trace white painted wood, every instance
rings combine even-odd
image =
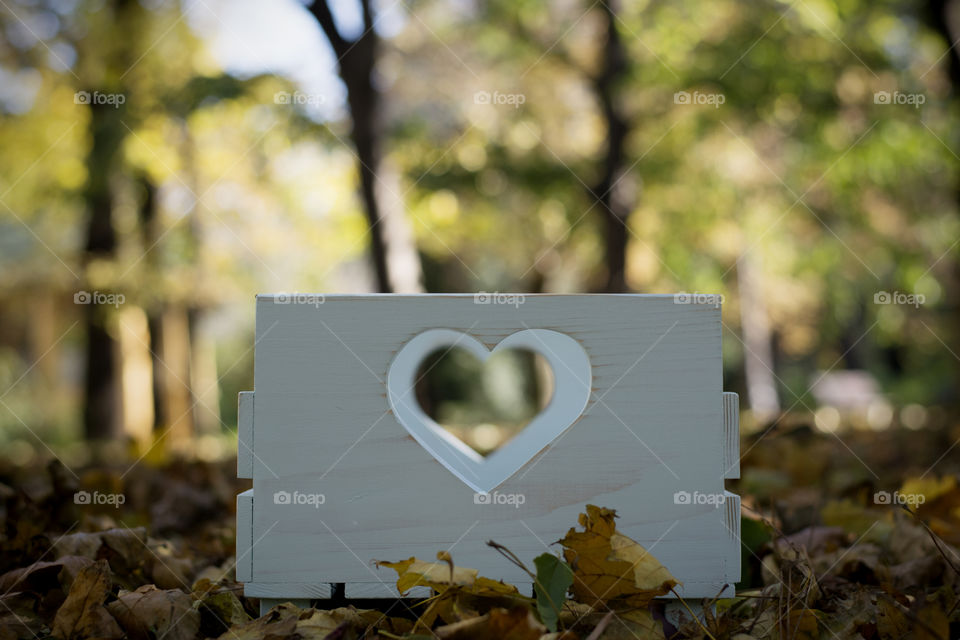
[[[331,585],[326,583],[311,584],[297,583],[272,583],[248,582],[244,585],[244,595],[248,597],[267,598],[281,598],[284,602],[291,598],[310,599],[329,599],[332,595]]]
[[[253,469],[254,455],[253,451],[254,407],[254,392],[239,392],[238,397],[238,443],[237,478],[253,478]]]
[[[252,580],[253,557],[252,553],[253,511],[253,489],[249,489],[237,495],[236,504],[237,520],[235,573],[237,582],[247,582]]]
[[[431,455],[476,492],[487,494],[513,475],[537,453],[552,442],[579,417],[589,400],[592,378],[589,358],[583,348],[572,338],[557,331],[528,329],[513,333],[490,349],[466,333],[445,329],[431,329],[417,335],[405,344],[391,363],[387,377],[387,389],[391,408],[397,420]],[[543,356],[553,370],[554,392],[548,406],[508,443],[485,458],[434,421],[421,409],[414,392],[418,371],[425,358],[436,350],[453,347],[465,349],[483,362],[497,351],[511,349],[527,349]]]
[[[255,500],[253,504],[252,592],[274,589],[289,598],[300,595],[290,585],[394,584],[395,571],[373,567],[372,560],[431,559],[438,550],[450,550],[457,565],[477,568],[484,576],[524,585],[530,578],[484,544],[495,539],[529,562],[572,527],[588,502],[619,510],[618,529],[647,547],[684,585],[679,591],[685,598],[713,597],[739,575],[739,503],[723,491],[730,431],[724,427],[719,307],[666,296],[626,295],[522,296],[516,304],[477,304],[473,295],[330,295],[320,304],[277,304],[272,296],[258,296],[253,446]],[[590,395],[574,423],[545,444],[489,494],[489,500],[456,476],[401,425],[387,389],[391,364],[414,338],[436,328],[467,335],[485,352],[527,329],[553,331],[575,341],[585,354],[591,375]],[[573,356],[563,356],[550,363],[556,375]],[[687,492],[691,501],[677,500]]]
[[[741,540],[741,497],[725,490],[724,515],[724,525],[727,530],[725,560],[725,573],[730,584],[724,590],[720,597],[734,596],[734,585],[741,580],[741,555],[742,551]]]
[[[740,445],[739,400],[738,394],[729,392],[722,393],[723,402],[724,446],[724,457],[725,479],[736,479],[740,477]]]

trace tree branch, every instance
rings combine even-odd
[[[308,7],[311,12],[321,26],[331,45],[338,59],[343,57],[349,49],[350,43],[343,38],[337,28],[327,2],[327,0],[314,0]]]

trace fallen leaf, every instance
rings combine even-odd
[[[639,544],[616,531],[614,521],[616,511],[587,504],[587,511],[579,516],[580,525],[584,527],[584,531],[578,532],[572,527],[560,542],[564,548],[564,558],[574,571],[573,593],[576,600],[594,606],[621,598],[629,607],[644,608],[656,597],[667,594],[678,582],[662,564]]]
[[[367,630],[372,628],[398,636],[408,633],[413,627],[411,621],[387,617],[383,613],[373,610],[358,610],[352,607],[343,607],[328,611],[320,611],[312,609],[301,610],[288,602],[271,609],[266,615],[242,625],[232,627],[220,636],[218,640],[259,640],[263,638],[269,638],[273,640],[319,640],[329,637],[338,639],[366,637],[375,637],[374,633],[367,635]]]
[[[200,613],[193,608],[193,600],[189,595],[179,590],[162,590],[153,585],[144,585],[133,591],[121,591],[116,601],[110,603],[107,608],[130,638],[137,640],[150,640],[155,637],[161,637],[167,640],[192,640],[200,627]]]
[[[400,593],[405,593],[415,586],[426,586],[441,591],[453,585],[469,586],[476,583],[478,570],[461,567],[451,567],[447,562],[434,562],[421,561],[412,557],[406,560],[398,562],[376,561],[377,566],[384,566],[395,570],[398,574],[397,587]]]
[[[540,618],[551,633],[557,630],[557,624],[561,609],[566,599],[566,594],[573,582],[573,573],[569,566],[557,557],[549,553],[544,553],[533,560],[536,568],[536,578],[535,589],[537,608]]]
[[[484,615],[441,627],[435,630],[435,635],[442,640],[484,640],[490,638],[496,638],[502,640],[539,640],[546,631],[545,627],[537,620],[528,608],[520,606],[511,609],[495,608],[488,613]]]
[[[392,568],[398,573],[397,588],[402,594],[415,586],[427,586],[439,594],[431,599],[429,606],[417,621],[417,628],[430,629],[438,618],[447,623],[457,622],[466,617],[475,616],[492,607],[511,607],[520,603],[532,603],[533,599],[520,595],[517,587],[477,575],[477,570],[453,566],[451,558],[438,562],[425,562],[412,557],[406,560],[397,562],[376,561],[376,566]]]
[[[80,572],[74,580],[66,599],[58,610],[54,619],[52,635],[62,640],[69,640],[91,638],[119,638],[124,634],[114,619],[103,605],[111,586],[110,570],[106,560],[100,560]]]

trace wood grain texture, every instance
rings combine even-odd
[[[237,582],[246,582],[252,580],[252,574],[253,558],[252,554],[253,510],[253,488],[238,494],[236,502],[237,521],[236,544],[236,562],[235,569]]]
[[[736,479],[740,477],[740,447],[739,414],[739,396],[735,393],[726,392],[722,394],[723,408],[724,438],[724,451],[725,479]]]
[[[369,584],[375,590],[395,581],[394,571],[374,568],[372,560],[433,559],[438,550],[450,550],[457,565],[475,567],[483,575],[520,585],[530,578],[485,545],[492,538],[530,562],[572,527],[588,502],[619,510],[618,529],[647,547],[684,585],[681,593],[688,597],[713,597],[725,588],[728,595],[739,572],[739,545],[729,542],[739,529],[739,500],[678,503],[676,492],[723,497],[731,433],[724,419],[720,341],[720,310],[713,304],[678,304],[673,296],[619,295],[525,296],[520,304],[476,304],[473,295],[326,296],[322,304],[278,304],[273,296],[258,296],[253,445],[253,589],[260,591],[271,585]],[[510,335],[528,329],[549,329],[575,339],[589,356],[592,382],[588,404],[574,424],[498,487],[493,495],[522,496],[522,504],[481,503],[474,491],[423,449],[395,418],[385,389],[390,363],[407,342],[424,331],[441,328],[466,333],[490,349]]]

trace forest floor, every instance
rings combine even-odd
[[[572,573],[558,558],[520,558],[543,582],[535,597],[482,579],[447,556],[394,564],[402,586],[421,584],[434,587],[436,596],[411,608],[397,601],[384,601],[372,610],[339,601],[334,608],[304,609],[282,604],[260,618],[258,601],[245,597],[234,576],[235,496],[251,484],[235,478],[235,462],[102,465],[72,472],[56,462],[23,468],[0,463],[0,638],[120,638],[186,640],[204,638],[289,640],[319,638],[585,638],[730,638],[947,639],[960,637],[960,488],[957,477],[960,448],[951,449],[960,433],[894,430],[882,432],[854,431],[837,436],[799,427],[744,438],[743,478],[727,487],[742,496],[743,579],[734,598],[714,601],[703,620],[664,618],[662,596],[672,585],[669,569],[616,537],[614,515],[600,505],[581,516],[580,531],[556,532],[565,549],[594,554],[617,588],[591,598],[591,577],[574,565]]]

